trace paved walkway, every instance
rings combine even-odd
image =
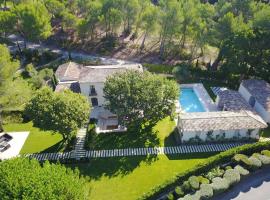
[[[76,142],[73,153],[73,158],[78,159],[78,160],[82,158],[86,157],[86,151],[84,147],[85,142],[86,138],[87,131],[86,128],[84,128],[79,130],[76,136]]]
[[[218,152],[225,151],[232,148],[246,144],[247,143],[242,143],[238,143],[216,144],[192,145],[183,145],[171,147],[161,147],[139,148],[116,149],[106,150],[100,150],[82,151],[84,152],[78,151],[76,154],[76,150],[71,152],[61,153],[52,153],[30,154],[25,155],[31,158],[35,158],[41,161],[46,160],[60,160],[73,158],[77,159],[88,158],[99,158],[129,156],[151,155],[170,154],[183,154],[208,152]]]
[[[270,169],[269,167],[258,171],[245,179],[243,179],[240,183],[236,185],[231,189],[227,192],[219,195],[213,198],[213,200],[270,200]]]

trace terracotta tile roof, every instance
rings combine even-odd
[[[268,111],[270,111],[270,84],[263,80],[249,79],[251,80],[246,80],[242,81],[242,84],[256,100],[259,103]]]
[[[180,119],[179,124],[183,131],[204,131],[225,130],[232,130],[249,129],[253,129],[266,128],[267,125],[260,116],[250,111],[224,111],[220,112],[210,112],[188,113],[184,113],[180,115]]]

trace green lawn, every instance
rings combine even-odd
[[[168,117],[158,122],[152,129],[148,129],[138,130],[140,129],[128,130],[127,132],[119,133],[109,133],[100,134],[93,138],[89,138],[88,147],[91,149],[107,149],[124,148],[139,147],[162,146],[172,146],[176,145],[173,134],[172,134],[175,127],[175,122],[171,121],[169,117]]]
[[[27,123],[10,124],[4,125],[4,127],[5,131],[9,132],[22,131],[30,131],[30,133],[23,147],[20,152],[22,154],[27,153],[48,152],[53,152],[62,151],[62,145],[61,140],[62,142],[62,137],[59,133],[54,134],[53,132],[40,130],[39,128],[35,127],[34,127],[32,121]]]
[[[180,155],[164,155],[149,157],[138,156],[130,157],[108,158],[101,158],[90,161],[90,163],[67,165],[69,167],[77,167],[84,176],[89,176],[89,186],[91,191],[89,199],[94,200],[134,200],[139,198],[143,193],[148,192],[152,188],[161,184],[172,177],[177,173],[184,172],[194,166],[203,161],[210,156],[215,154],[202,154]]]

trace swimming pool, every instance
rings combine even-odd
[[[181,88],[181,90],[179,100],[181,107],[181,109],[185,112],[204,112],[206,111],[202,104],[201,103],[198,97],[193,89],[194,88]]]

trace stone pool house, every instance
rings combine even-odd
[[[206,107],[206,112],[183,112],[179,113],[178,123],[177,125],[178,133],[176,136],[178,143],[193,142],[229,141],[234,140],[255,139],[259,139],[259,130],[267,127],[267,123],[265,121],[267,115],[264,115],[266,111],[261,112],[261,108],[259,104],[266,109],[269,102],[269,84],[265,82],[257,80],[246,80],[248,81],[243,81],[239,88],[239,91],[229,90],[221,91],[217,97],[216,102],[209,102],[212,101],[205,89],[201,90],[199,88],[204,86],[197,87],[198,84],[192,84],[188,86],[193,88],[194,91],[200,100],[204,107]],[[251,96],[241,92],[248,90],[246,88],[247,86],[251,92],[253,88],[252,94],[256,100],[254,105],[250,105],[250,101],[247,100],[251,98]],[[267,91],[268,93],[264,93],[264,98],[255,91],[257,87],[260,87],[260,91]],[[265,88],[261,88],[262,82]],[[253,82],[255,85],[251,86]],[[256,107],[256,103],[259,105]]]
[[[90,118],[98,119],[96,131],[99,132],[104,132],[125,131],[125,128],[118,125],[117,116],[104,108],[105,102],[103,90],[105,81],[107,77],[112,75],[117,72],[122,72],[126,70],[134,70],[143,71],[143,67],[139,64],[108,65],[90,66],[86,66],[73,62],[69,62],[59,66],[55,74],[58,81],[55,91],[61,91],[67,89],[69,89],[76,93],[80,93],[86,96],[92,106],[92,109]]]

